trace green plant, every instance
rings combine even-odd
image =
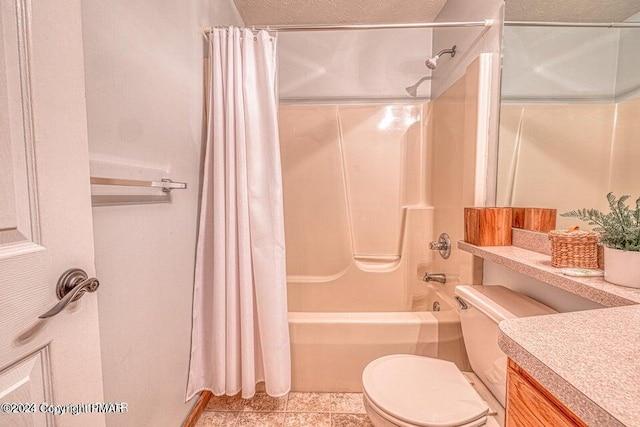
[[[610,212],[605,214],[596,209],[587,209],[575,210],[560,215],[566,217],[577,218],[588,223],[590,225],[594,226],[593,231],[600,233],[600,240],[602,244],[610,248],[619,249],[627,251],[636,251],[640,252],[640,197],[636,201],[636,209],[630,209],[625,202],[630,196],[624,195],[617,199],[611,191],[607,196],[610,208]]]

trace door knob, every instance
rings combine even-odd
[[[84,270],[75,268],[64,272],[59,279],[56,286],[56,293],[60,301],[51,309],[39,317],[43,319],[52,317],[64,310],[71,302],[76,301],[80,298],[87,292],[95,292],[99,286],[99,281],[95,278],[89,278]]]

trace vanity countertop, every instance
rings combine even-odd
[[[500,322],[499,345],[504,352],[588,425],[593,426],[640,426],[640,305],[627,306],[515,319]]]
[[[549,255],[514,246],[479,247],[465,242],[459,242],[458,247],[462,250],[603,305],[608,308],[508,320],[500,323],[499,345],[505,353],[589,426],[640,426],[640,289],[627,288],[606,282],[601,277],[581,278],[562,275],[557,268],[552,267]]]
[[[640,289],[629,288],[615,285],[607,282],[601,277],[572,277],[561,274],[558,268],[551,266],[551,256],[515,246],[502,246],[482,247],[459,241],[457,246],[462,250],[520,273],[562,289],[607,307],[613,307],[640,304]]]

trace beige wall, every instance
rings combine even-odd
[[[637,137],[639,129],[640,98],[615,104],[507,104],[502,106],[498,190],[498,205],[555,207],[561,213],[580,208],[596,208],[607,211],[606,193],[614,190],[617,195],[630,194],[634,199],[640,196],[640,170],[634,160],[640,158]],[[588,226],[583,222],[568,218],[558,217],[558,228],[565,228],[573,225]]]
[[[120,177],[158,178],[166,174],[175,180],[188,182],[188,190],[172,192],[170,203],[137,204],[93,207],[97,275],[100,279],[99,306],[105,400],[129,402],[129,411],[126,415],[114,414],[107,417],[109,425],[154,426],[180,426],[194,402],[184,403],[189,360],[193,277],[201,145],[203,130],[203,60],[204,52],[203,25],[238,22],[232,1],[217,1],[209,8],[208,2],[197,0],[132,1],[128,0],[84,0],[82,4],[89,141],[93,173]]]

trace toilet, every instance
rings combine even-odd
[[[555,313],[552,309],[530,298],[501,286],[458,286],[455,290],[456,298],[461,306],[460,313],[463,336],[473,374],[462,373],[454,363],[429,357],[405,354],[398,354],[381,357],[368,364],[362,374],[363,398],[368,416],[375,427],[452,427],[503,426],[503,420],[496,416],[496,408],[490,406],[477,390],[488,390],[484,397],[490,397],[494,406],[499,405],[500,413],[504,413],[506,395],[506,376],[507,364],[506,357],[498,347],[498,324],[501,320]],[[480,384],[471,385],[470,376],[477,379]]]

